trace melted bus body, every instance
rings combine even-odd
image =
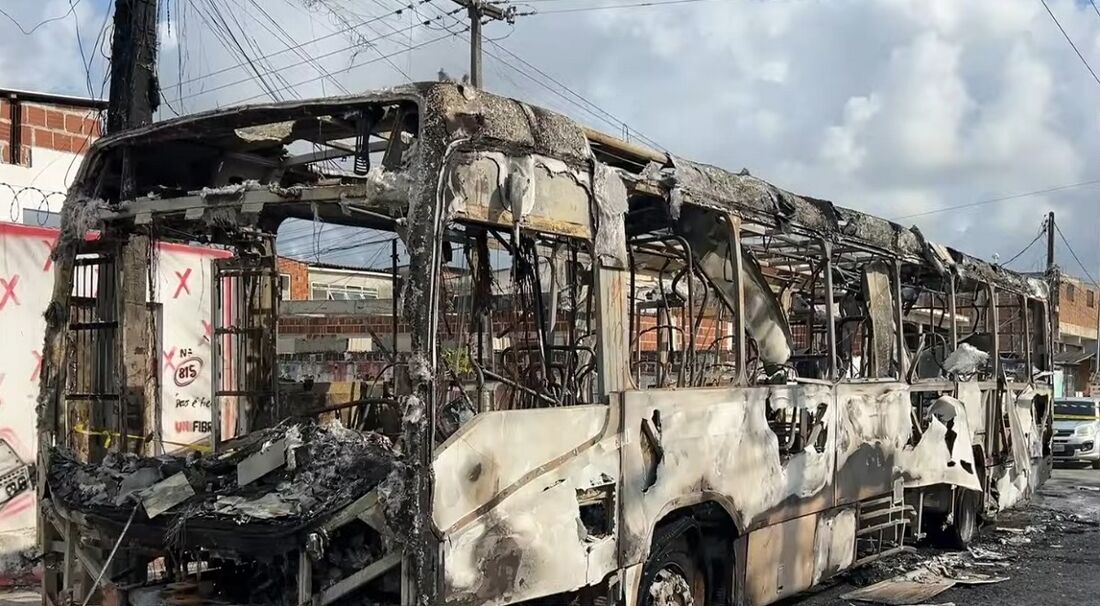
[[[46,343],[39,433],[43,547],[59,562],[45,576],[46,594],[177,592],[204,570],[193,592],[230,603],[577,604],[768,604],[925,537],[965,545],[981,519],[1027,498],[1047,476],[1051,460],[1051,309],[1047,285],[929,241],[917,230],[779,188],[744,172],[733,173],[614,139],[540,108],[452,83],[430,83],[361,96],[218,110],[104,138],[90,152],[66,204]],[[214,262],[210,331],[210,438],[198,454],[174,456],[161,438],[156,317],[146,304],[153,241],[205,242],[233,253]],[[347,248],[385,246],[390,296],[350,301],[282,301],[274,242],[279,226],[290,219],[360,229]],[[360,356],[351,397],[335,398],[336,386],[281,380],[282,341],[298,319],[358,318],[372,347]],[[117,285],[77,301],[73,285],[92,262]],[[99,477],[117,501],[93,503],[77,478]],[[67,428],[86,423],[122,437],[109,444]],[[73,382],[74,364],[104,369],[90,385]],[[346,429],[321,429],[316,420],[339,417]],[[348,475],[336,484],[314,460]],[[351,462],[333,452],[373,453]],[[142,467],[154,469],[143,484],[132,477]],[[106,567],[104,587],[87,583]],[[107,559],[122,532],[121,555]],[[124,483],[142,488],[127,500]]]

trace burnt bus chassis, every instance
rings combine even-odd
[[[473,593],[451,593],[442,577],[439,526],[433,516],[433,458],[437,445],[437,402],[439,261],[447,222],[464,221],[578,239],[589,243],[597,336],[595,352],[597,398],[611,404],[600,442],[623,427],[622,393],[632,388],[627,330],[633,320],[625,300],[635,274],[624,262],[625,238],[636,239],[647,231],[644,225],[620,227],[635,211],[662,208],[672,218],[698,210],[724,224],[732,239],[731,262],[740,266],[744,253],[823,261],[821,289],[832,294],[834,277],[875,260],[884,261],[889,278],[892,330],[880,379],[892,374],[912,393],[958,393],[957,380],[914,380],[902,351],[907,351],[902,285],[924,280],[946,296],[937,318],[947,320],[951,350],[959,345],[956,299],[960,285],[980,285],[991,323],[996,328],[1003,297],[1018,299],[1026,378],[1020,384],[1004,374],[997,328],[992,331],[992,373],[976,384],[989,403],[990,430],[984,435],[982,489],[988,495],[995,470],[1006,463],[1002,402],[1032,386],[1041,398],[1050,398],[1049,384],[1032,376],[1031,369],[1050,370],[1052,308],[1040,283],[924,240],[919,232],[822,201],[791,194],[752,177],[693,163],[585,129],[551,112],[450,83],[428,83],[357,97],[258,106],[200,114],[104,138],[90,152],[64,206],[61,238],[54,252],[56,282],[49,310],[38,415],[40,545],[48,560],[43,601],[58,604],[90,589],[108,594],[143,577],[131,569],[149,555],[127,556],[127,545],[105,566],[120,523],[52,501],[48,480],[53,446],[72,447],[94,461],[103,449],[70,433],[70,414],[95,416],[117,430],[116,449],[149,454],[148,446],[127,436],[150,434],[156,418],[156,373],[149,370],[152,332],[145,300],[150,238],[209,242],[233,248],[245,262],[264,268],[274,263],[273,236],[281,220],[292,217],[371,227],[397,228],[409,256],[398,312],[411,337],[403,358],[412,369],[397,401],[404,412],[401,430],[402,454],[407,469],[400,515],[379,524],[400,537],[400,550],[339,583],[340,592],[316,591],[309,574],[307,541],[314,530],[336,528],[373,507],[364,498],[283,538],[299,559],[296,602],[333,603],[367,581],[399,568],[401,604],[468,603],[510,603],[516,578],[492,580]],[[544,158],[587,188],[590,201],[582,216],[565,212],[552,200],[536,200],[534,212],[490,213],[444,201],[444,176],[462,153]],[[90,253],[116,258],[120,278],[113,388],[90,399],[107,403],[108,413],[71,407],[72,283],[82,255]],[[316,184],[255,180],[207,181],[218,172],[208,162],[300,137],[325,146],[334,158],[365,154],[334,142],[357,136],[385,153],[384,169],[399,174],[405,154],[415,157],[401,187],[369,180]],[[723,593],[709,587],[708,600],[749,604],[746,532],[783,517],[773,512],[748,526],[735,517],[725,542],[705,549],[730,552],[729,589]],[[635,603],[644,571],[636,564],[601,579],[576,581],[547,600],[609,599]],[[830,302],[823,333],[828,345],[819,385],[837,385],[852,362],[839,354],[837,318]],[[278,420],[286,413],[272,389],[240,394],[258,413],[255,429]],[[706,526],[712,504],[728,505],[717,495],[710,503],[687,502],[663,511],[673,523]],[[1039,419],[1043,455],[1024,490],[1033,490],[1049,466],[1049,413]],[[733,338],[734,386],[748,385],[746,338]],[[733,310],[744,308],[745,277],[734,270]],[[230,532],[211,531],[206,540],[236,548]],[[606,182],[610,170],[622,179],[625,201]],[[746,314],[733,313],[734,334],[746,335]],[[259,384],[272,380],[274,369],[253,366]],[[621,546],[616,557],[622,565],[639,557]],[[331,118],[358,114],[364,127]],[[83,234],[94,227],[103,233],[93,244]],[[882,556],[900,549],[900,541],[879,549]],[[621,485],[611,507],[624,508]],[[644,536],[641,559],[655,537]],[[272,335],[260,347],[273,349]],[[998,508],[985,496],[986,510]]]

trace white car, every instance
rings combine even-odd
[[[1100,401],[1092,398],[1064,398],[1055,400],[1054,409],[1054,427],[1053,454],[1056,462],[1090,463],[1094,469],[1100,469]]]

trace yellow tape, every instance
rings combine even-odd
[[[1093,421],[1100,420],[1100,418],[1095,415],[1077,415],[1055,414],[1054,419],[1057,420],[1080,420]]]
[[[101,430],[89,430],[86,425],[81,423],[74,426],[71,430],[75,433],[88,436],[104,437],[104,447],[109,448],[114,438],[123,436],[123,434]],[[211,446],[204,444],[187,444],[161,440],[161,443],[206,453],[212,451]],[[145,436],[126,434],[127,438],[141,441],[145,440]]]

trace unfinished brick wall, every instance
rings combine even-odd
[[[286,275],[290,277],[290,296],[285,298],[296,301],[310,299],[309,266],[305,263],[294,259],[283,257],[277,257],[277,271],[282,275]]]
[[[393,327],[391,316],[369,315],[358,316],[289,316],[280,318],[279,325],[279,332],[283,335],[314,336],[358,336],[369,335],[371,330],[381,336],[392,335]],[[401,321],[398,325],[399,332],[408,331],[408,327]]]
[[[1100,296],[1095,287],[1084,281],[1063,275],[1059,285],[1059,323],[1061,330],[1074,335],[1092,337],[1095,333],[1097,320],[1098,306],[1100,306]]]
[[[20,165],[33,166],[32,149],[37,148],[77,154],[82,154],[102,133],[97,110],[71,106],[5,99],[0,99],[0,162],[12,164],[13,122],[13,103],[17,103],[21,112],[19,138],[20,152],[19,157]]]

